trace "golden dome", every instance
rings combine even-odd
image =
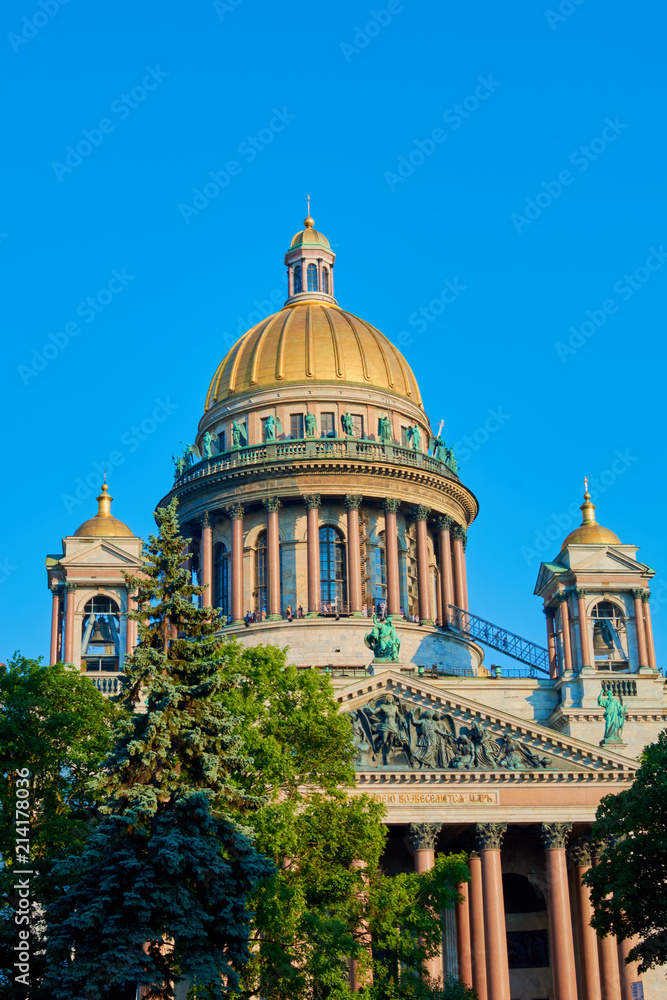
[[[110,504],[113,498],[108,495],[108,487],[105,482],[102,486],[102,493],[96,498],[98,502],[98,514],[84,522],[74,533],[74,537],[135,537],[130,528],[110,514]]]
[[[363,320],[327,302],[302,301],[284,307],[249,330],[232,348],[217,369],[208,391],[205,410],[230,396],[265,388],[299,384],[327,383],[359,385],[387,391],[421,405],[419,389],[411,369],[401,354],[381,332]]]
[[[330,249],[330,245],[328,239],[320,232],[314,229],[314,219],[309,216],[304,220],[305,229],[297,233],[293,238],[290,245],[291,249],[304,244],[320,244]]]
[[[581,525],[573,530],[566,538],[562,545],[561,550],[572,544],[621,544],[620,540],[617,535],[610,530],[598,524],[594,517],[595,506],[590,500],[590,496],[587,490],[587,480],[585,480],[586,486],[586,491],[584,495],[584,502],[581,507],[583,517]]]

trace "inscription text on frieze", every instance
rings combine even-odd
[[[404,804],[423,804],[436,803],[469,805],[470,804],[499,804],[499,795],[498,791],[480,792],[424,792],[403,792],[371,793],[375,800],[387,804],[397,805]]]

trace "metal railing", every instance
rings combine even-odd
[[[549,659],[548,650],[480,617],[450,604],[448,610],[448,623],[446,627],[455,630],[519,661],[527,664],[535,670],[549,675]]]

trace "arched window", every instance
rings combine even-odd
[[[318,291],[318,282],[317,265],[310,263],[307,268],[307,291]]]
[[[344,606],[347,599],[346,562],[346,551],[345,542],[340,532],[335,528],[327,526],[319,529],[320,577],[321,584],[320,593],[322,605],[333,611],[345,610]]]
[[[300,265],[296,265],[293,270],[293,294],[296,294],[302,291],[302,269]]]
[[[82,626],[82,660],[87,671],[98,671],[117,672],[119,668],[120,642],[119,636],[120,626],[120,615],[118,603],[107,596],[97,595],[85,604]]]
[[[267,611],[268,591],[268,584],[267,539],[267,535],[265,530],[258,536],[255,558],[255,610],[262,611]]]
[[[323,267],[322,272],[322,292],[329,294],[329,273],[327,267]]]
[[[590,612],[593,623],[593,646],[596,665],[601,666],[612,666],[616,669],[625,668],[627,657],[623,646],[622,637],[626,630],[625,619],[620,609],[612,602],[604,600],[597,603]],[[615,661],[608,664],[603,661]]]
[[[220,542],[214,546],[213,563],[213,603],[215,607],[220,609],[220,613],[222,617],[226,617],[229,613],[229,559],[225,544]]]
[[[373,599],[375,605],[386,602],[387,596],[386,550],[385,545],[385,536],[383,531],[379,536],[377,544],[374,548],[373,553]]]

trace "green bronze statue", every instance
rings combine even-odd
[[[373,629],[364,638],[365,645],[374,652],[374,663],[385,662],[398,662],[400,652],[401,640],[391,619],[379,621],[374,613],[373,618]]]
[[[605,731],[604,736],[604,741],[613,740],[618,741],[622,739],[622,733],[625,720],[627,713],[627,706],[622,705],[619,699],[610,692],[602,690],[599,695],[597,701],[599,706],[604,708]]]
[[[307,411],[304,420],[306,437],[314,437],[317,433],[317,423],[315,415]]]

